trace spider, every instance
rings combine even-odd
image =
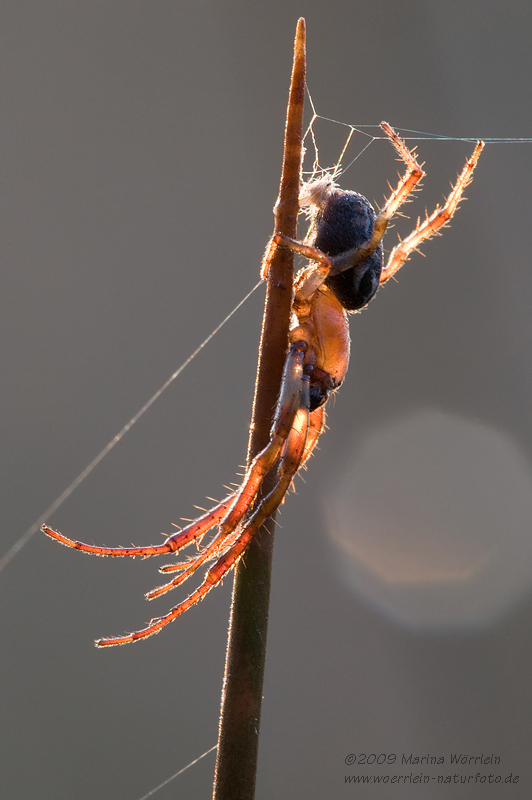
[[[219,530],[209,544],[188,560],[160,567],[161,574],[178,573],[170,581],[146,594],[146,598],[151,600],[182,584],[203,565],[216,560],[208,569],[200,586],[165,615],[150,622],[145,628],[124,636],[95,640],[98,647],[130,643],[153,635],[194,605],[222,580],[241,558],[253,536],[283,501],[295,475],[311,455],[325,424],[324,406],[330,394],[339,388],[347,372],[350,344],[347,313],[363,309],[374,296],[379,286],[389,280],[423,241],[436,234],[453,217],[485,144],[478,142],[472,155],[465,165],[444,205],[438,208],[393,249],[385,266],[382,242],[388,223],[425,175],[414,154],[388,123],[380,124],[407,169],[377,215],[366,197],[352,191],[342,191],[329,175],[302,185],[299,206],[310,208],[311,227],[306,242],[301,242],[279,235],[273,236],[265,258],[261,276],[266,277],[271,257],[276,247],[286,247],[306,257],[312,263],[297,274],[292,307],[293,319],[281,387],[268,444],[252,461],[239,488],[204,514],[157,546],[112,548],[85,544],[71,539],[45,525],[42,531],[64,545],[99,556],[150,556],[176,552],[193,542],[199,544],[208,531],[216,526]],[[261,484],[270,470],[276,470],[275,489],[260,499]]]

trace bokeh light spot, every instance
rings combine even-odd
[[[326,495],[325,510],[331,536],[336,546],[338,566],[345,581],[375,607],[397,621],[414,628],[447,629],[489,626],[531,591],[532,581],[532,468],[512,439],[483,424],[434,410],[426,410],[382,428],[353,446],[353,455]]]

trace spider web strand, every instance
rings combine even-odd
[[[186,766],[164,781],[156,787],[143,796],[140,800],[146,800],[154,795],[157,791],[165,786],[169,783],[174,779],[183,773],[217,748],[217,743],[215,745],[198,757],[191,762]]]
[[[401,136],[406,140],[416,140],[420,141],[424,140],[474,142],[481,140],[488,144],[532,143],[532,137],[500,137],[478,136],[461,137],[404,128],[400,126],[394,125],[394,130],[401,132],[403,134],[415,134],[415,136]],[[373,140],[386,140],[387,137],[378,134],[374,136],[362,129],[375,129],[380,132],[380,124],[360,124],[354,125],[330,118],[315,113],[312,122],[318,119],[335,124],[348,127],[353,131],[369,137]]]

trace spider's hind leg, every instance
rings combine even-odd
[[[233,539],[233,535],[245,517],[249,517],[264,477],[270,471],[281,454],[283,462],[297,414],[305,403],[302,397],[302,391],[308,392],[308,381],[303,374],[303,364],[306,348],[304,341],[291,344],[286,360],[281,391],[272,426],[270,443],[256,456],[248,468],[241,487],[235,494],[234,499],[223,519],[219,520],[219,530],[209,545],[195,557],[188,561],[161,567],[160,571],[165,573],[176,572],[181,573],[172,580],[147,593],[146,598],[151,600],[177,587],[195,573],[201,566],[219,555]]]
[[[291,343],[286,358],[280,393],[272,425],[269,443],[253,460],[247,470],[241,488],[237,491],[235,499],[229,512],[220,525],[220,534],[228,534],[232,532],[253,505],[264,477],[272,468],[279,457],[292,428],[297,413],[301,406],[301,394],[304,383],[303,367],[307,344],[302,341]]]
[[[309,380],[302,376],[299,392],[300,403],[292,419],[278,471],[278,480],[273,490],[261,500],[257,507],[248,519],[225,537],[221,554],[215,564],[207,571],[203,583],[183,601],[165,615],[151,622],[146,628],[124,636],[97,640],[95,646],[102,647],[120,645],[146,638],[156,633],[201,600],[213,588],[220,583],[241,558],[254,535],[264,523],[275,511],[281,503],[303,459],[310,454],[307,444],[309,431]],[[318,416],[314,421],[314,429],[318,429]],[[293,347],[287,357],[287,363],[293,351]],[[316,440],[313,436],[311,450]]]
[[[137,547],[107,547],[87,544],[70,538],[44,524],[41,527],[42,532],[62,544],[85,553],[100,556],[127,557],[146,557],[178,551],[193,541],[199,542],[208,531],[216,525],[226,516],[234,500],[235,494],[234,492],[213,508],[178,532],[168,537],[162,544]]]

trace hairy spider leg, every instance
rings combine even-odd
[[[311,412],[309,416],[309,422],[307,436],[305,443],[303,455],[301,459],[299,468],[303,467],[312,454],[321,434],[325,427],[325,408],[322,406]],[[190,566],[190,562],[183,562],[176,564],[164,565],[158,568],[160,573],[166,574],[187,569],[187,578],[192,572],[189,573],[187,568]],[[162,593],[159,589],[163,589],[167,591],[183,582],[184,578],[173,584],[169,584],[145,594],[146,598],[150,600]],[[289,445],[288,438],[282,450],[282,457]],[[220,547],[225,546],[225,540],[220,543],[218,536],[215,541],[219,542]],[[216,557],[217,552],[211,550],[210,557]]]
[[[304,341],[291,344],[285,363],[280,395],[272,425],[270,442],[255,458],[248,469],[242,487],[238,492],[233,506],[226,517],[220,524],[218,533],[211,542],[198,556],[187,562],[162,566],[159,571],[164,573],[181,572],[176,578],[146,594],[146,599],[151,600],[180,585],[207,561],[212,560],[224,549],[254,500],[264,477],[274,465],[283,449],[288,450],[287,441],[296,416],[302,404],[301,392],[304,386],[308,386],[308,380],[303,375],[303,361],[306,349]]]
[[[97,556],[130,557],[140,556],[145,557],[178,551],[194,540],[199,540],[213,527],[221,522],[221,534],[227,535],[238,525],[251,499],[256,493],[262,478],[274,463],[287,436],[294,416],[299,406],[299,389],[302,373],[303,353],[300,346],[294,359],[287,357],[283,387],[272,429],[276,432],[269,444],[256,458],[248,470],[241,488],[227,497],[223,501],[179,532],[167,538],[163,544],[143,547],[107,547],[91,545],[71,539],[43,524],[40,530],[63,545]]]
[[[307,344],[303,342],[296,342],[291,344],[285,362],[280,393],[272,425],[270,443],[254,458],[247,471],[242,486],[238,489],[230,511],[220,524],[220,535],[225,536],[230,534],[240,522],[256,496],[261,482],[277,460],[290,431],[296,414],[301,405],[301,397],[303,374],[303,365]]]
[[[302,378],[302,405],[297,412],[287,439],[287,446],[279,466],[279,481],[271,493],[264,498],[250,518],[238,529],[226,538],[227,548],[214,565],[206,573],[203,583],[187,598],[162,617],[152,622],[145,628],[122,637],[106,638],[96,640],[95,644],[99,647],[122,645],[146,638],[157,633],[164,627],[205,597],[208,592],[222,581],[225,576],[236,564],[242,556],[250,541],[264,523],[278,507],[282,501],[301,463],[305,450],[309,420],[308,408],[310,403],[308,385],[308,379]]]
[[[50,537],[64,545],[78,550],[82,552],[99,556],[128,557],[148,557],[178,551],[193,541],[201,540],[206,533],[226,516],[235,498],[236,492],[234,492],[209,511],[175,534],[169,537],[160,545],[141,547],[121,547],[113,548],[91,545],[70,539],[59,532],[43,524],[40,529]]]
[[[300,464],[300,468],[304,465],[311,455],[325,426],[325,408],[321,406],[310,413],[308,429],[303,455]],[[187,569],[187,578],[195,570],[188,572],[191,562],[182,562],[177,564],[170,564],[159,567],[159,572],[165,574],[184,570]],[[163,593],[160,589],[167,591],[183,582],[186,579],[180,575],[180,579],[174,584],[168,584],[150,592],[145,595],[147,599],[151,599]],[[220,543],[218,535],[214,541],[218,542],[220,547],[225,546],[225,540]],[[287,439],[283,448],[282,454],[283,456],[289,444]],[[209,554],[211,558],[216,556],[218,552],[212,551]]]
[[[303,455],[301,460],[300,467],[304,465],[311,455],[317,443],[319,438],[326,426],[326,415],[324,406],[320,406],[311,412],[309,416],[309,423],[306,442]]]
[[[405,143],[388,123],[383,121],[379,124],[391,141],[401,159],[407,165],[407,172],[400,180],[397,187],[385,202],[377,217],[371,242],[376,241],[376,247],[380,244],[392,216],[397,212],[398,208],[406,202],[409,196],[416,188],[421,180],[426,174],[418,163],[413,150],[409,150]]]
[[[464,167],[443,206],[438,208],[420,224],[419,219],[415,230],[396,245],[390,254],[388,261],[381,274],[380,283],[384,283],[398,271],[408,258],[411,253],[425,240],[438,233],[440,229],[448,223],[456,211],[463,197],[463,193],[472,180],[472,175],[484,146],[484,142],[478,141],[472,155],[467,161]]]
[[[43,531],[64,545],[98,556],[151,556],[175,551],[200,538],[217,523],[220,531],[208,547],[190,561],[161,568],[163,572],[180,571],[180,575],[171,582],[148,593],[145,597],[152,599],[182,583],[204,563],[218,556],[218,562],[208,571],[203,584],[184,601],[143,631],[125,637],[97,640],[98,646],[122,644],[152,635],[193,605],[215,586],[240,558],[251,538],[282,501],[298,468],[309,458],[324,427],[325,412],[320,408],[309,414],[309,379],[302,371],[307,346],[304,341],[291,344],[286,360],[281,391],[272,425],[270,442],[253,461],[247,471],[241,488],[181,531],[168,538],[163,544],[156,546],[121,548],[109,548],[90,545],[70,539],[45,525]],[[274,465],[280,455],[279,480],[274,490],[265,498],[247,521],[242,520],[257,494],[264,477]]]

